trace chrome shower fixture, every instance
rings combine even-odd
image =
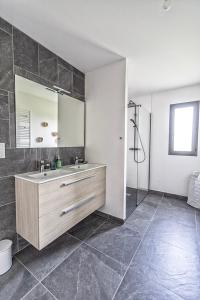
[[[169,11],[170,10],[172,5],[172,1],[170,0],[164,0],[163,3],[162,7],[164,11]]]
[[[141,107],[141,105],[137,105],[136,103],[131,100],[130,100],[128,104],[128,108],[135,107]]]

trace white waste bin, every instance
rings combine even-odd
[[[195,171],[190,177],[189,184],[188,196],[188,200],[187,203],[192,206],[196,208],[200,209],[200,173],[199,171]]]
[[[6,272],[11,268],[12,264],[12,241],[10,240],[1,240],[0,243],[0,275],[4,274]]]

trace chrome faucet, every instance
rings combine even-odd
[[[40,172],[43,173],[44,171],[45,165],[44,160],[41,160],[40,163]]]
[[[77,155],[75,158],[75,165],[78,165],[79,163],[79,159]]]
[[[46,163],[46,165],[44,160],[41,160],[40,163],[40,171],[42,174],[45,170],[46,169],[50,169],[50,163]]]

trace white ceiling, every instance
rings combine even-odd
[[[128,57],[129,79],[129,95],[136,95],[193,84],[200,82],[200,0],[172,0],[172,8],[167,13],[161,10],[163,0],[41,0],[0,0],[0,15],[65,59],[77,67],[86,72],[124,57]]]

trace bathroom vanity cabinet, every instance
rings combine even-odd
[[[16,221],[17,233],[19,234],[36,248],[40,250],[46,246],[76,224],[93,212],[101,207],[105,204],[106,180],[106,166],[97,166],[97,167],[84,170],[76,171],[60,176],[56,176],[52,179],[48,180],[40,180],[27,175],[17,175],[15,179],[16,197]]]

